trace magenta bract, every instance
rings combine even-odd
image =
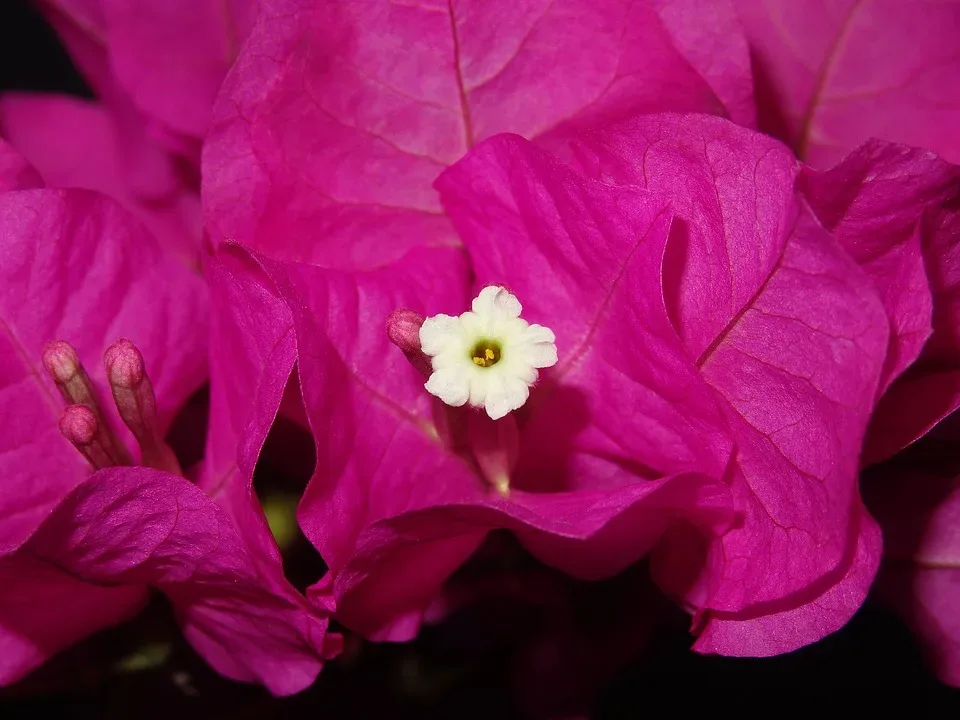
[[[904,3],[891,0],[868,2],[849,0],[799,4],[789,0],[734,0],[750,44],[754,65],[760,128],[788,142],[801,159],[817,168],[828,168],[871,137],[931,149],[954,163],[960,161],[960,109],[951,99],[960,95],[960,59],[956,52],[956,38],[960,30],[960,5],[932,0]]]

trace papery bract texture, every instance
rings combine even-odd
[[[56,423],[63,404],[40,362],[45,343],[57,338],[72,343],[98,387],[107,388],[100,355],[119,336],[130,338],[149,359],[151,375],[158,399],[161,425],[165,429],[177,409],[205,378],[206,294],[201,280],[164,255],[143,228],[119,206],[101,195],[87,191],[38,189],[0,194],[0,273],[0,311],[3,323],[3,391],[0,403],[4,426],[15,431],[3,434],[4,491],[0,496],[0,546],[15,545],[30,532],[62,496],[87,475],[85,460],[60,434]],[[132,439],[112,408],[110,419],[123,438]]]
[[[80,190],[27,189],[0,193],[0,421],[5,429],[0,445],[0,473],[5,487],[0,495],[0,558],[6,591],[0,607],[0,644],[4,649],[0,682],[13,681],[56,652],[92,632],[127,619],[146,599],[142,588],[103,587],[63,573],[22,548],[55,507],[90,474],[90,466],[58,431],[58,417],[64,406],[41,363],[44,345],[55,338],[71,342],[101,392],[107,389],[100,355],[119,336],[131,338],[149,359],[162,430],[166,428],[176,410],[201,383],[205,374],[206,298],[202,281],[179,263],[166,258],[149,234],[120,206],[99,194]],[[115,430],[130,439],[114,408],[106,414]]]
[[[237,240],[258,249],[295,314],[302,386],[318,442],[319,471],[304,501],[300,522],[338,577],[367,518],[320,508],[331,497],[362,514],[371,493],[346,500],[337,493],[354,491],[346,480],[335,487],[329,479],[359,473],[358,487],[367,487],[377,473],[399,474],[380,448],[388,440],[408,454],[437,431],[421,421],[432,411],[419,383],[383,335],[382,320],[401,304],[439,312],[464,310],[469,290],[457,239],[430,185],[437,174],[478,140],[504,129],[518,131],[557,148],[575,128],[641,111],[669,107],[727,113],[752,123],[748,62],[730,5],[721,4],[694,30],[695,2],[604,2],[585,11],[577,1],[505,7],[470,2],[410,5],[340,4],[279,0],[262,4],[257,26],[222,91],[204,156],[206,225],[214,242]],[[381,594],[399,593],[398,603],[418,614],[435,585],[472,550],[494,520],[446,547],[440,569],[409,599],[414,583],[398,572]],[[370,276],[329,275],[307,267],[270,265],[276,259],[306,261],[328,268],[374,270]],[[437,276],[450,287],[421,296],[422,268],[437,263]],[[471,486],[470,498],[485,488],[469,468],[455,458],[449,472]],[[425,438],[391,439],[397,417],[410,420],[413,428],[427,428]],[[375,428],[374,411],[384,416],[384,431],[363,433],[352,446],[357,427]],[[724,53],[724,62],[711,62],[704,51],[707,40]],[[369,520],[396,514],[390,507],[370,510]],[[385,629],[382,616],[365,625],[369,633]],[[572,41],[584,48],[577,56],[565,51]],[[446,455],[423,463],[451,464]],[[366,469],[364,457],[383,459]],[[396,364],[392,373],[376,361]],[[403,377],[403,389],[387,384]]]
[[[4,592],[4,633],[41,661],[45,653],[60,648],[33,645],[49,641],[45,621],[66,625],[61,616],[73,618],[73,625],[85,619],[72,600],[75,596],[85,602],[92,595],[100,605],[88,609],[111,624],[119,619],[103,617],[121,597],[134,606],[146,600],[147,587],[157,588],[170,598],[188,640],[219,672],[235,680],[261,682],[277,695],[299,691],[312,682],[322,662],[317,652],[312,665],[302,662],[310,650],[303,639],[312,629],[301,623],[301,610],[262,584],[232,522],[201,490],[182,477],[143,468],[115,468],[99,471],[66,496],[18,551],[0,561],[0,571],[7,575],[13,593]],[[48,597],[51,603],[32,604],[29,597]],[[313,628],[320,638],[323,628]],[[39,639],[30,633],[36,627]]]
[[[0,417],[8,429],[2,450],[5,490],[0,499],[0,571],[9,590],[0,603],[1,682],[13,682],[51,655],[96,630],[126,620],[143,605],[152,586],[169,596],[188,641],[220,672],[234,679],[265,684],[275,695],[297,692],[310,684],[337,643],[326,640],[326,616],[312,612],[305,599],[285,584],[275,543],[272,556],[261,551],[269,532],[261,515],[253,517],[246,494],[221,509],[203,490],[217,496],[227,478],[240,475],[248,481],[276,409],[287,375],[246,398],[267,408],[259,415],[236,401],[256,380],[241,373],[249,348],[230,343],[241,333],[215,324],[210,342],[223,354],[214,376],[217,386],[206,470],[200,489],[184,478],[145,468],[112,468],[95,473],[56,428],[62,404],[40,363],[44,342],[52,338],[70,341],[87,367],[115,431],[123,428],[108,398],[100,354],[118,336],[131,338],[147,361],[158,404],[161,429],[205,376],[208,296],[200,277],[164,255],[154,241],[123,209],[102,195],[80,190],[25,190],[0,194],[0,214],[3,218],[3,276],[0,310],[7,346],[0,369]],[[210,273],[217,302],[247,298],[248,307],[260,307],[264,298],[235,287],[212,267]]]
[[[512,287],[527,282],[520,267],[557,281],[536,288],[525,286],[532,319],[556,323],[558,344],[568,352],[569,386],[556,382],[548,392],[544,370],[543,403],[531,403],[528,418],[521,417],[521,459],[507,497],[499,496],[456,449],[441,406],[422,389],[423,381],[383,332],[382,319],[401,304],[423,314],[467,306],[470,291],[458,250],[431,248],[412,251],[396,263],[375,272],[352,274],[303,265],[272,263],[295,317],[304,398],[317,443],[318,469],[300,507],[301,526],[329,563],[332,575],[314,591],[318,602],[331,593],[340,619],[374,638],[408,638],[442,582],[468,556],[491,528],[509,528],[535,555],[576,575],[594,578],[614,574],[641,556],[677,516],[712,528],[728,521],[726,488],[705,474],[686,472],[692,466],[709,466],[721,474],[730,448],[719,433],[703,448],[712,426],[723,421],[715,404],[680,386],[659,388],[657,379],[672,379],[683,353],[656,290],[669,217],[663,204],[642,193],[589,181],[519,138],[494,139],[478,148],[472,166],[442,180],[443,194],[470,186],[473,174],[489,177],[496,194],[468,208],[459,199],[447,205],[473,244],[473,207],[494,212],[492,231],[503,251],[489,255],[489,264],[510,260],[501,277]],[[618,401],[639,403],[635,422],[645,433],[611,423],[591,427],[590,406]],[[613,343],[614,327],[652,305],[650,333],[623,354]],[[663,357],[650,370],[632,367],[634,354],[656,358]],[[594,364],[601,376],[594,387],[586,376]],[[590,268],[600,271],[599,277],[580,287]],[[522,188],[510,187],[511,168]],[[671,408],[668,399],[677,402],[687,414]],[[601,346],[610,358],[593,357]]]
[[[951,0],[919,0],[913,3],[896,0],[816,0],[800,3],[789,0],[735,0],[751,47],[761,129],[789,142],[801,159],[820,169],[830,167],[848,152],[872,137],[929,148],[951,161],[960,161],[960,66],[956,40],[960,30],[960,4]]]
[[[888,458],[926,432],[960,405],[960,169],[923,150],[873,141],[855,151],[828,172],[805,171],[800,187],[815,213],[871,277],[883,299],[891,324],[891,342],[881,389],[886,390],[873,417],[864,452],[864,465]]]
[[[676,109],[730,114],[751,123],[748,58],[731,6],[724,1],[702,18],[692,0],[625,2],[621,0],[512,3],[469,0],[416,3],[334,3],[305,0],[277,0],[263,4],[258,24],[224,87],[205,152],[205,215],[213,240],[233,239],[288,258],[341,267],[371,266],[399,257],[411,242],[455,243],[431,185],[434,178],[478,141],[502,131],[516,132],[558,149],[576,129],[645,111]],[[709,44],[721,56],[708,61],[705,50]]]
[[[873,523],[861,508],[856,483],[861,444],[878,389],[888,341],[888,323],[872,282],[797,200],[793,181],[800,167],[781,144],[713,117],[649,116],[588,135],[578,149],[583,166],[608,182],[639,185],[670,198],[679,215],[665,262],[664,294],[689,359],[724,409],[736,453],[728,477],[742,524],[718,539],[699,577],[682,579],[670,560],[662,563],[661,582],[692,605],[716,612],[718,622],[738,616],[756,627],[745,630],[743,624],[713,626],[708,612],[699,650],[748,655],[789,651],[842,626],[865,595],[880,555]],[[840,594],[846,602],[837,603],[826,596],[843,578],[855,578]],[[816,601],[823,613],[788,612]],[[666,546],[664,556],[675,559],[680,555]],[[771,628],[771,618],[781,613],[782,622]]]
[[[527,314],[553,326],[561,361],[547,372],[522,424],[520,475],[527,471],[534,490],[595,489],[601,477],[614,487],[625,479],[606,463],[645,466],[651,478],[690,469],[722,475],[732,449],[722,430],[724,422],[721,410],[691,368],[668,317],[661,288],[661,269],[671,217],[664,201],[632,188],[607,187],[581,176],[516,137],[502,137],[479,147],[437,181],[441,196],[470,253],[479,286],[500,281],[523,297]]]

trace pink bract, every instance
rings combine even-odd
[[[286,307],[267,302],[258,322],[293,328],[300,385],[317,446],[317,468],[299,509],[300,525],[331,568],[310,596],[348,625],[374,638],[407,639],[442,583],[492,528],[509,528],[538,558],[583,578],[610,576],[655,547],[661,584],[695,611],[704,651],[764,655],[793,649],[839,628],[860,604],[880,559],[876,526],[861,507],[856,485],[860,446],[881,383],[889,342],[888,320],[874,283],[796,197],[797,160],[780,143],[708,116],[653,116],[593,134],[572,153],[567,142],[585,129],[656,110],[696,110],[750,123],[743,46],[725,4],[659,2],[592,4],[589,22],[569,23],[578,2],[541,3],[491,12],[489,3],[337,4],[279,0],[263,4],[261,16],[220,97],[204,156],[206,225],[219,252],[239,255],[245,274]],[[383,332],[383,321],[401,306],[423,315],[463,312],[477,288],[502,283],[518,294],[528,319],[554,328],[561,357],[514,419],[520,451],[507,498],[495,494],[479,474],[478,438],[496,436],[465,411],[449,411],[424,392],[421,378]],[[283,348],[276,359],[259,350],[262,377],[285,377],[294,361]],[[705,560],[679,550],[705,543]],[[574,40],[585,52],[565,52]]]
[[[303,395],[317,442],[318,469],[301,505],[301,526],[329,563],[332,575],[314,589],[317,602],[334,603],[343,622],[377,638],[406,638],[440,584],[492,527],[509,527],[538,558],[580,577],[608,577],[651,549],[679,518],[696,527],[710,545],[707,565],[674,553],[670,541],[658,547],[661,584],[701,611],[701,651],[756,655],[788,651],[839,628],[859,606],[876,569],[880,550],[875,525],[860,507],[856,484],[860,443],[874,402],[888,342],[886,315],[869,279],[833,239],[798,207],[792,184],[800,166],[780,145],[723,121],[702,116],[655,116],[596,134],[577,149],[584,165],[607,182],[592,181],[517,137],[504,136],[482,143],[437,181],[443,202],[469,252],[478,286],[502,282],[523,298],[526,317],[554,328],[561,359],[517,416],[521,452],[508,499],[495,495],[456,450],[456,412],[448,418],[421,389],[422,380],[386,338],[378,321],[403,304],[422,314],[460,311],[469,296],[456,249],[422,248],[381,269],[358,274],[262,259],[294,313]],[[716,288],[723,278],[714,312],[684,325],[683,304]],[[655,194],[636,187],[656,177]],[[737,526],[723,532],[732,512],[740,516]]]
[[[596,577],[612,574],[629,564],[654,542],[668,519],[680,513],[696,524],[719,525],[723,520],[723,486],[689,470],[706,464],[721,473],[727,449],[721,437],[709,448],[688,442],[715,410],[695,394],[677,410],[652,386],[658,372],[668,377],[680,350],[651,331],[646,343],[638,343],[638,387],[627,396],[648,407],[652,437],[632,436],[628,428],[606,428],[582,437],[580,423],[589,419],[582,404],[564,418],[565,459],[533,455],[517,469],[509,499],[496,496],[462,456],[452,453],[443,415],[422,389],[423,380],[386,338],[380,319],[402,303],[425,312],[465,300],[465,283],[457,251],[428,249],[412,252],[382,271],[355,275],[300,265],[273,266],[288,285],[282,289],[295,311],[301,380],[307,411],[317,442],[318,469],[301,503],[300,524],[331,566],[331,579],[316,591],[333,591],[341,618],[375,636],[399,639],[398,617],[420,614],[447,575],[468,556],[490,528],[507,527],[515,531],[534,554],[579,576]],[[557,206],[584,206],[584,218],[602,207],[611,220],[591,228],[598,248],[613,263],[625,263],[637,237],[650,237],[650,262],[632,265],[640,288],[646,273],[658,273],[656,244],[664,241],[669,221],[662,204],[654,201],[622,217],[608,187],[587,182],[583,188],[563,184],[571,172],[535,153],[530,164],[544,175],[532,182],[564,199]],[[562,217],[543,217],[543,243],[521,245],[504,238],[525,267],[545,264],[551,241],[567,243]],[[529,427],[536,428],[536,418],[554,417],[571,402],[590,403],[575,382],[555,388],[557,398],[532,411]],[[629,483],[635,447],[657,449],[655,438],[668,447],[649,462],[663,461],[648,483]],[[586,325],[597,323],[605,292],[601,287],[578,312]],[[542,442],[536,429],[528,440],[521,434],[521,454]],[[604,280],[609,293],[618,285],[612,272]],[[585,485],[583,477],[603,477],[603,484]],[[541,487],[546,477],[553,479],[553,487]]]
[[[263,632],[277,634],[291,649],[284,657],[263,653],[265,662],[276,663],[274,691],[287,692],[301,689],[311,682],[322,667],[322,660],[339,652],[339,636],[326,636],[327,613],[318,611],[285,579],[280,552],[253,488],[253,472],[261,450],[278,411],[286,384],[296,359],[293,329],[289,311],[271,291],[263,273],[239,253],[226,246],[216,257],[205,258],[205,273],[211,289],[213,325],[210,340],[211,407],[205,459],[198,484],[232,520],[260,585],[287,608],[284,622]],[[284,665],[297,670],[297,687],[284,679]]]
[[[144,124],[156,138],[173,149],[194,144],[194,153],[207,131],[213,104],[221,83],[234,61],[256,18],[256,3],[252,0],[231,0],[216,3],[179,0],[142,6],[122,0],[40,0],[39,5],[63,41],[82,74],[108,106],[121,99],[130,102],[145,118]]]
[[[856,150],[828,172],[806,170],[801,181],[802,191],[822,223],[832,232],[874,281],[890,318],[891,342],[881,388],[884,392],[872,420],[862,460],[867,465],[887,458],[920,437],[960,406],[960,169],[923,150],[873,141]]]
[[[905,3],[894,0],[820,0],[798,3],[788,0],[735,0],[751,48],[761,129],[789,142],[801,159],[820,169],[832,166],[848,152],[872,137],[931,149],[954,163],[960,161],[960,109],[956,101],[960,91],[960,61],[955,40],[960,32],[960,4],[930,0]]]
[[[0,97],[0,135],[18,149],[41,174],[46,185],[53,187],[80,187],[101,192],[117,200],[140,220],[171,254],[197,268],[200,228],[200,204],[194,183],[179,169],[176,160],[143,136],[134,119],[126,120],[116,112],[110,112],[104,104],[65,96],[18,93],[9,93]]]
[[[677,213],[663,265],[663,300],[685,348],[687,365],[726,416],[726,429],[737,450],[726,473],[743,526],[727,532],[712,550],[714,566],[687,591],[687,601],[720,613],[754,614],[749,607],[763,604],[769,615],[778,601],[833,577],[828,588],[850,573],[859,573],[858,591],[862,599],[878,560],[879,546],[873,541],[865,558],[854,554],[861,524],[856,485],[857,458],[887,343],[887,324],[869,282],[837,244],[799,208],[792,192],[797,163],[781,145],[713,117],[651,116],[588,135],[577,149],[584,167],[610,183],[647,187],[671,202]],[[732,638],[723,646],[712,633],[708,651],[751,654],[781,652],[818,638],[829,623],[838,628],[856,608],[847,607],[832,618],[801,626],[783,623],[795,633],[777,633],[778,651],[759,634],[754,645]],[[473,235],[462,230],[481,280],[495,277],[483,265],[491,255],[479,241],[494,229],[487,208],[496,206],[479,172],[469,175],[463,196],[476,198]],[[533,273],[515,279],[505,258],[494,269],[511,287],[551,303]],[[594,390],[613,388],[600,367],[587,375]],[[630,416],[626,408],[596,413],[593,422]],[[677,574],[661,580],[672,592],[681,592]],[[673,381],[690,391],[690,381],[675,373]],[[502,180],[516,188],[515,176],[505,173]],[[524,225],[531,222],[517,203]],[[861,532],[872,532],[868,519]]]
[[[193,268],[198,268],[201,227],[198,172],[200,144],[206,132],[216,93],[255,17],[255,4],[249,0],[237,0],[227,3],[166,2],[142,7],[124,0],[44,0],[38,3],[60,36],[79,69],[97,96],[96,102],[55,95],[9,93],[0,98],[0,134],[16,147],[40,172],[48,186],[92,188],[113,197],[144,222],[167,250]]]
[[[237,56],[256,19],[257,5],[255,0],[229,0],[214,3],[179,0],[141,5],[122,0],[103,0],[104,31],[108,48],[110,64],[120,86],[129,93],[134,103],[146,116],[160,121],[170,132],[201,141],[207,132],[215,98],[222,82]]]
[[[0,406],[4,491],[0,496],[0,570],[6,590],[0,603],[1,683],[13,682],[60,650],[98,630],[127,620],[145,604],[151,586],[170,596],[188,640],[216,669],[234,679],[261,682],[278,695],[297,691],[311,683],[332,645],[324,641],[325,621],[264,583],[257,561],[238,534],[243,529],[186,478],[145,468],[117,467],[95,472],[57,429],[63,403],[40,361],[50,339],[69,341],[88,370],[106,418],[128,447],[134,447],[111,402],[100,356],[119,335],[131,339],[147,360],[157,403],[159,431],[164,433],[176,410],[206,377],[207,296],[200,278],[164,254],[154,239],[119,204],[88,190],[28,189],[40,178],[5,145],[0,145],[0,167],[18,170],[2,174],[0,245],[0,329]],[[217,460],[225,464],[223,445]]]
[[[95,631],[128,619],[144,605],[151,587],[162,591],[172,602],[186,638],[216,670],[235,680],[263,683],[276,694],[296,692],[311,684],[323,663],[318,652],[303,640],[305,632],[322,639],[325,623],[312,629],[303,625],[301,609],[264,586],[231,520],[198,488],[181,477],[143,468],[114,468],[97,472],[67,495],[21,547],[0,559],[0,572],[7,588],[0,606],[5,625],[0,680],[10,682],[57,651]]]
[[[503,131],[517,132],[550,147],[565,148],[565,139],[579,128],[645,111],[676,109],[728,114],[745,123],[752,123],[748,58],[731,6],[723,1],[701,16],[699,0],[622,1],[544,0],[518,4],[501,0],[383,4],[379,2],[329,3],[310,0],[272,0],[262,5],[258,24],[223,89],[205,150],[205,220],[213,240],[234,239],[277,256],[328,266],[370,267],[395,259],[413,244],[457,243],[430,183],[477,141]]]
[[[628,3],[607,1],[591,9],[589,23],[567,22],[581,8],[578,2],[544,3],[493,11],[491,5],[473,2],[383,6],[373,3],[339,4],[280,1],[263,3],[257,27],[222,92],[204,159],[206,223],[214,241],[241,240],[281,260],[297,259],[342,268],[377,268],[401,258],[408,249],[423,245],[423,257],[447,264],[443,279],[453,279],[454,307],[466,302],[466,281],[457,239],[430,186],[437,173],[460,156],[471,142],[505,128],[543,136],[542,141],[559,146],[563,133],[588,122],[666,106],[728,112],[744,122],[752,122],[745,42],[736,31],[731,5],[719,3],[696,29],[689,22],[700,2]],[[394,352],[378,330],[368,338],[392,357]],[[577,57],[562,51],[573,40],[589,51]],[[706,47],[722,50],[725,63],[712,62]],[[379,299],[376,312],[384,317],[395,307]],[[288,365],[279,362],[272,372],[285,376]],[[283,327],[283,310],[272,321]],[[416,386],[406,396],[418,397]]]

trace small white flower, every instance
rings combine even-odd
[[[472,303],[472,310],[455,317],[442,314],[427,318],[419,330],[422,351],[431,358],[433,371],[425,385],[426,390],[447,404],[458,407],[467,403],[476,407],[484,407],[488,415],[495,420],[522,406],[529,396],[529,388],[538,378],[537,369],[553,366],[558,360],[554,332],[538,324],[531,325],[519,317],[522,307],[517,298],[503,287],[487,286]]]

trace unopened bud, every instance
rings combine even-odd
[[[399,308],[391,313],[386,322],[386,330],[388,337],[404,354],[417,371],[425,377],[429,377],[432,371],[430,358],[422,352],[419,334],[420,328],[424,321],[424,317],[412,310],[404,308]]]
[[[104,364],[117,409],[123,421],[135,437],[141,449],[141,462],[145,466],[177,474],[183,474],[174,454],[163,438],[158,427],[156,400],[152,384],[146,371],[142,355],[137,347],[128,339],[120,339],[108,348],[104,355]]]
[[[64,400],[69,406],[83,406],[93,421],[95,437],[86,444],[94,449],[89,452],[80,450],[95,467],[103,467],[129,464],[130,459],[126,449],[112,432],[98,403],[92,383],[74,347],[66,341],[56,340],[45,345],[42,357],[43,364]],[[80,419],[79,411],[68,408],[64,415],[69,418],[67,428],[69,432],[79,432],[86,420]],[[61,429],[67,439],[80,449],[76,442],[68,436],[61,424]]]
[[[101,437],[101,430],[96,415],[87,407],[83,405],[71,405],[64,410],[59,420],[59,429],[61,433],[90,463],[95,470],[115,465],[108,448],[104,447]]]
[[[125,339],[120,339],[108,348],[104,355],[104,362],[108,372],[108,377],[111,387],[117,386],[133,389],[137,387],[142,383],[145,376],[144,362],[141,353],[133,343]]]
[[[58,387],[69,384],[78,374],[83,373],[83,369],[77,354],[72,345],[66,341],[57,340],[49,343],[45,346],[42,357],[42,361],[45,368]]]

